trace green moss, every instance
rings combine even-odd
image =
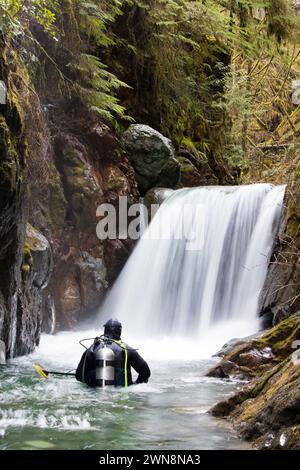
[[[113,191],[117,192],[123,189],[125,184],[124,177],[118,169],[113,168],[112,167],[108,173],[107,172],[107,177],[105,183],[105,188],[104,186],[105,191]]]
[[[284,358],[292,352],[292,342],[296,339],[300,338],[300,315],[299,313],[292,316],[281,322],[273,328],[260,338],[256,342],[258,347],[263,348],[267,346],[271,347],[274,354],[278,355],[279,357]]]
[[[290,191],[292,192],[292,197],[289,197],[288,201],[287,214],[287,231],[289,236],[296,241],[299,236],[300,236],[299,232],[300,222],[300,196],[299,192],[300,182],[300,169],[296,168],[291,175]]]
[[[73,168],[73,175],[76,177],[83,177],[84,175],[84,166],[82,167],[77,167]]]
[[[180,165],[180,172],[184,174],[188,174],[192,173],[195,169],[191,163],[187,158],[182,157],[178,157],[177,160],[179,161]]]
[[[9,121],[11,129],[17,133],[18,134],[23,134],[24,132],[25,127],[24,122],[24,114],[20,105],[19,100],[16,94],[10,92],[9,97],[8,103],[9,109]]]
[[[188,137],[184,137],[181,142],[181,145],[189,150],[196,155],[198,154],[198,149],[197,151],[196,144]]]
[[[0,116],[0,149],[2,154],[2,152],[6,153],[7,148],[7,144],[9,140],[9,131],[5,118],[2,116]]]
[[[22,267],[22,272],[26,274],[30,272],[31,268],[29,264],[23,264]]]
[[[32,253],[32,251],[31,251],[33,247],[32,246],[29,242],[28,238],[24,244],[23,255],[25,261],[25,265],[34,263],[33,262]]]
[[[25,243],[23,252],[25,253],[23,254],[29,254],[30,257],[31,255],[31,251],[34,250],[39,247],[40,243],[40,241],[36,236],[36,238],[33,236],[29,236],[31,237],[27,237]],[[30,230],[31,228],[31,233],[34,233],[35,231],[34,227],[32,227],[32,225],[28,223],[27,225]]]
[[[121,190],[124,186],[124,179],[120,177],[116,177],[115,179],[110,179],[105,186],[105,189],[108,191],[117,191]]]
[[[84,175],[84,171],[85,167],[72,166],[70,167],[65,167],[65,171],[67,188],[68,192],[72,194],[72,193],[77,192],[82,192],[84,188],[86,185],[86,181]]]
[[[0,117],[0,154],[1,158],[0,169],[0,178],[2,189],[8,191],[15,190],[18,184],[19,179],[22,175],[18,166],[18,162],[20,157],[23,153],[18,154],[16,146],[13,141],[15,140],[11,131],[4,117]]]
[[[269,383],[270,379],[277,374],[279,370],[280,370],[286,365],[288,361],[287,360],[283,362],[282,362],[275,366],[269,371],[265,374],[264,374],[262,379],[258,381],[254,387],[249,389],[249,391],[246,398],[244,399],[256,398],[264,389]]]
[[[67,179],[67,184],[69,189],[72,192],[78,191],[78,192],[82,190],[85,185],[85,181],[83,177],[77,176],[68,176]]]
[[[63,155],[64,163],[68,165],[70,166],[68,167],[84,167],[84,163],[82,161],[82,155],[81,150],[73,147],[69,144],[68,145],[63,151]]]

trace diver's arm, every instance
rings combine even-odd
[[[138,351],[131,351],[130,354],[130,364],[138,374],[139,374],[135,383],[139,384],[140,383],[147,383],[149,378],[151,374],[150,369],[147,363],[137,352]]]
[[[83,354],[79,363],[77,367],[75,375],[76,379],[76,380],[84,383],[85,381],[85,371],[86,367],[88,364],[88,350],[86,350]]]

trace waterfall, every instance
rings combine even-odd
[[[264,283],[271,254],[274,238],[277,232],[285,190],[285,186],[274,186],[270,184],[245,185],[247,186],[225,187],[218,186],[182,189],[173,192],[161,206],[150,225],[144,233],[108,296],[101,311],[101,319],[116,317],[135,335],[153,337],[163,332],[170,336],[180,335],[201,337],[213,326],[230,322],[246,323],[251,326],[243,332],[251,334],[258,329],[257,311],[260,293]]]

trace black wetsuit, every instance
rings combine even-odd
[[[76,372],[76,379],[87,384],[92,387],[96,386],[96,362],[95,353],[101,345],[101,343],[94,343],[94,345],[84,353],[78,366]],[[126,347],[127,353],[127,381],[128,385],[132,385],[133,383],[131,371],[131,366],[139,374],[135,383],[147,383],[151,373],[147,362],[139,355],[137,351],[126,344],[122,343]],[[125,386],[125,350],[113,341],[105,345],[114,351],[115,355],[115,386]]]

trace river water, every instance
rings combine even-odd
[[[225,398],[243,384],[205,377],[205,372],[215,363],[217,359],[203,359],[200,346],[166,338],[158,342],[130,343],[133,347],[142,346],[140,352],[147,360],[151,368],[152,376],[148,384],[135,385],[126,389],[91,389],[78,382],[72,377],[50,377],[46,379],[39,379],[32,367],[33,362],[41,363],[47,369],[68,371],[76,366],[83,351],[77,341],[85,337],[94,336],[95,331],[61,333],[54,336],[42,336],[41,344],[37,351],[29,356],[12,360],[0,369],[0,449],[156,449],[245,449],[249,446],[239,439],[229,423],[211,416],[206,412],[214,403]],[[207,350],[207,344],[202,348]],[[195,355],[197,349],[199,354]]]

